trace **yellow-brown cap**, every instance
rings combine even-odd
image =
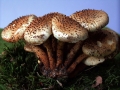
[[[65,42],[74,43],[75,43],[81,40],[85,40],[88,36],[88,32],[87,29],[83,28],[79,23],[65,15],[59,15],[52,18],[52,30],[54,37],[61,41]]]
[[[30,52],[34,52],[33,49],[32,45],[27,43],[24,45],[24,50]]]
[[[26,26],[27,28],[30,24],[37,16],[33,15],[25,15],[27,16],[22,16],[18,18],[13,21],[6,27],[4,29],[1,34],[1,37],[6,41],[11,42],[15,42],[19,40],[19,39],[23,39],[23,35],[26,29]]]
[[[57,12],[52,12],[54,13],[49,13],[41,17],[39,17],[33,20],[33,21],[27,28],[24,34],[24,38],[26,42],[34,45],[39,45],[43,43],[49,38],[52,33],[52,18],[55,16],[61,14]]]
[[[117,47],[118,49],[118,36],[116,32],[112,30],[108,29],[103,29],[101,30],[97,32],[96,32],[87,39],[83,45],[82,49],[85,54],[91,56],[100,57],[104,57],[111,54],[112,53],[116,50]]]
[[[84,64],[88,66],[92,66],[97,65],[105,61],[105,58],[101,57],[97,57],[92,56],[88,57],[88,58],[84,60]]]
[[[71,18],[78,22],[79,22],[80,26],[81,25],[89,31],[92,32],[97,30],[100,29],[108,24],[109,20],[108,14],[105,12],[101,10],[86,9],[85,9],[81,11],[78,11],[74,13],[71,15],[70,16]]]

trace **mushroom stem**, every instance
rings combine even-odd
[[[52,35],[52,49],[55,55],[57,47],[57,39],[53,37],[55,36]]]
[[[87,55],[83,54],[82,54],[77,57],[77,58],[70,66],[67,70],[68,74],[69,73],[73,72],[78,64],[83,60],[88,57]]]
[[[63,42],[59,41],[57,45],[57,59],[56,66],[57,68],[62,64],[63,60],[63,50],[65,42]]]
[[[51,43],[51,38],[50,38],[42,45],[46,48],[47,52],[49,61],[51,70],[55,69],[55,64],[56,66],[55,61],[54,55]]]
[[[81,62],[81,64],[80,62],[78,66],[77,64],[77,66],[74,70],[74,71],[70,73],[72,74],[69,74],[69,77],[72,78],[76,76],[79,72],[81,72],[86,69],[87,65],[85,65],[85,64]]]
[[[76,43],[70,51],[67,56],[67,59],[66,59],[64,64],[67,69],[68,67],[72,61],[74,57],[80,48],[82,43],[82,41],[80,41]]]
[[[30,50],[27,51],[34,52],[36,55],[41,61],[44,65],[46,69],[49,69],[49,63],[47,55],[44,50],[41,49],[41,47],[29,44],[26,44],[24,48],[26,47]]]

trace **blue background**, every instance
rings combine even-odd
[[[34,14],[38,16],[41,16],[48,13],[53,12],[59,12],[64,14],[69,15],[77,11],[84,9],[94,9],[103,10],[107,13],[108,13],[110,20],[108,25],[107,26],[112,29],[119,33],[120,35],[120,25],[119,27],[120,19],[120,0],[0,0],[0,27],[3,28],[9,24],[10,22],[19,17],[25,15]]]

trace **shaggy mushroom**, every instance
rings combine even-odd
[[[24,33],[24,37],[25,41],[31,44],[38,45],[43,44],[43,42],[44,42],[49,38],[52,33],[52,28],[51,24],[52,26],[52,21],[51,21],[53,17],[60,14],[61,13],[53,12],[55,13],[50,13],[45,15],[41,17],[36,18],[28,27]]]
[[[110,58],[114,56],[118,53],[119,48],[118,48],[120,41],[117,34],[113,31],[109,29],[100,29],[103,27],[107,24],[109,20],[108,16],[104,11],[98,10],[97,10],[86,9],[79,12],[74,12],[71,16],[67,16],[63,14],[57,12],[49,13],[40,17],[34,16],[36,15],[31,15],[23,16],[17,19],[16,19],[11,23],[3,30],[1,35],[3,39],[9,42],[15,42],[19,40],[19,39],[24,39],[26,43],[24,47],[25,50],[29,52],[33,52],[38,57],[38,61],[41,73],[45,76],[54,78],[59,77],[74,76],[78,71],[83,69],[87,64],[87,66],[96,65],[103,62],[106,58]],[[88,35],[88,30],[89,32],[89,38]],[[82,65],[80,70],[80,65]],[[81,62],[83,61],[84,63]]]
[[[80,22],[78,23],[89,31],[91,32],[96,31],[99,29],[100,29],[107,25],[109,21],[109,18],[107,13],[101,10],[95,10],[89,9],[85,9],[81,11],[78,11],[74,13],[71,15],[70,16],[71,18],[78,22]]]
[[[108,29],[103,29],[94,33],[90,36],[89,37],[83,44],[82,48],[83,54],[80,54],[78,58],[73,62],[67,70],[68,73],[72,73],[73,71],[80,62],[83,61],[86,66],[89,66],[96,65],[105,61],[105,59],[111,56],[113,57],[114,56],[119,52],[116,52],[118,48],[118,41],[119,41],[117,33],[112,30]]]
[[[82,27],[80,26],[82,25],[78,25],[80,24],[67,16],[63,15],[58,15],[60,16],[56,16],[52,18],[52,30],[54,37],[63,42],[74,43],[75,43],[81,40],[84,40],[88,37],[88,33],[86,29]]]
[[[117,34],[117,33],[110,29],[103,29],[101,30],[97,32],[96,32],[86,40],[82,47],[82,50],[85,55],[89,57],[85,59],[84,59],[83,63],[88,66],[93,66],[101,63],[105,61],[105,59],[109,59],[114,57],[118,52],[118,44],[119,38]],[[95,37],[97,38],[94,38]]]
[[[94,33],[93,35],[89,37],[83,45],[82,49],[85,54],[89,56],[102,57],[108,56],[109,55],[115,51],[118,47],[118,41],[119,39],[117,33],[112,30],[108,29],[103,29],[99,31]]]
[[[55,69],[55,60],[53,56],[54,56],[53,53],[53,49],[51,48],[52,46],[51,47],[52,41],[51,43],[50,37],[52,34],[52,19],[55,15],[56,16],[61,14],[57,12],[52,12],[54,13],[50,13],[45,15],[41,17],[36,18],[33,22],[29,25],[24,33],[24,38],[27,43],[34,45],[39,45],[43,44],[43,45],[46,49],[47,50],[48,60],[47,59],[44,61],[42,61],[44,65],[44,62],[49,62],[50,66],[50,67],[52,70]]]
[[[88,33],[86,29],[84,28],[77,22],[65,15],[59,15],[52,18],[52,28],[53,36],[58,39],[59,42],[57,51],[57,55],[58,59],[57,57],[57,62],[56,66],[59,67],[59,65],[61,65],[63,61],[63,54],[62,56],[63,52],[63,47],[65,43],[63,42],[71,43],[75,43],[80,41],[80,40],[82,41],[86,39],[87,39],[88,35]]]
[[[105,11],[98,10],[87,9],[80,11],[78,13],[78,11],[69,16],[69,17],[78,22],[81,26],[85,28],[90,32],[93,32],[88,34],[90,35],[96,31],[100,30],[100,29],[106,25],[107,25],[108,21],[109,23],[109,18],[107,14],[108,13],[103,12]],[[68,53],[67,58],[65,61],[65,65],[69,70],[67,71],[71,70],[67,67],[71,64],[70,63],[73,59],[75,55],[79,50],[81,45],[79,45],[83,43],[84,42],[79,42],[78,44],[78,41],[70,51],[70,53]],[[76,65],[74,64],[73,63],[74,67],[78,66],[77,65],[76,63]],[[77,62],[76,59],[75,62]],[[87,56],[86,54],[86,56],[85,59]],[[73,67],[73,66],[69,66],[72,67]]]
[[[24,36],[23,36],[26,29],[35,18],[37,18],[37,16],[33,15],[25,15],[27,16],[23,16],[18,18],[13,21],[6,27],[4,29],[1,34],[1,36],[5,41],[12,42],[16,42],[20,39],[23,39]]]

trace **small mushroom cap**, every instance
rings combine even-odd
[[[95,57],[92,56],[88,57],[85,61],[84,59],[84,64],[88,66],[92,66],[97,65],[105,61],[105,58],[101,57]]]
[[[6,27],[4,29],[1,34],[1,37],[6,41],[11,42],[15,42],[19,40],[19,39],[23,39],[23,35],[26,29],[26,26],[27,28],[30,24],[36,17],[35,15],[25,15],[27,16],[23,16],[18,18],[13,21]]]
[[[118,36],[116,32],[112,30],[108,29],[103,29],[101,30],[97,32],[96,32],[87,39],[83,45],[82,49],[85,54],[89,56],[104,57],[111,54],[112,53],[118,48]]]
[[[88,37],[88,33],[86,29],[82,27],[79,23],[65,15],[58,15],[60,16],[53,17],[52,22],[52,30],[54,37],[61,41],[71,43],[75,43],[79,41],[80,40],[84,40]]]
[[[25,44],[24,46],[24,50],[30,52],[34,52],[33,49],[33,47],[29,44]]]
[[[120,43],[120,38],[119,38],[116,48],[116,50],[104,58],[107,59],[112,59],[119,53],[120,49],[119,45],[120,45],[119,41]],[[120,37],[119,35],[117,36]]]
[[[79,22],[80,25],[87,29],[88,29],[88,31],[92,32],[97,30],[100,29],[108,24],[109,20],[108,14],[105,12],[101,10],[95,10],[89,9],[85,9],[81,11],[78,11],[74,13],[71,15],[70,16],[71,18],[78,22]]]
[[[52,21],[51,21],[53,17],[61,13],[53,12],[55,13],[50,13],[45,15],[41,17],[39,17],[33,20],[33,21],[26,29],[25,33],[24,34],[24,38],[27,43],[35,45],[39,45],[43,43],[49,38],[52,33]]]

